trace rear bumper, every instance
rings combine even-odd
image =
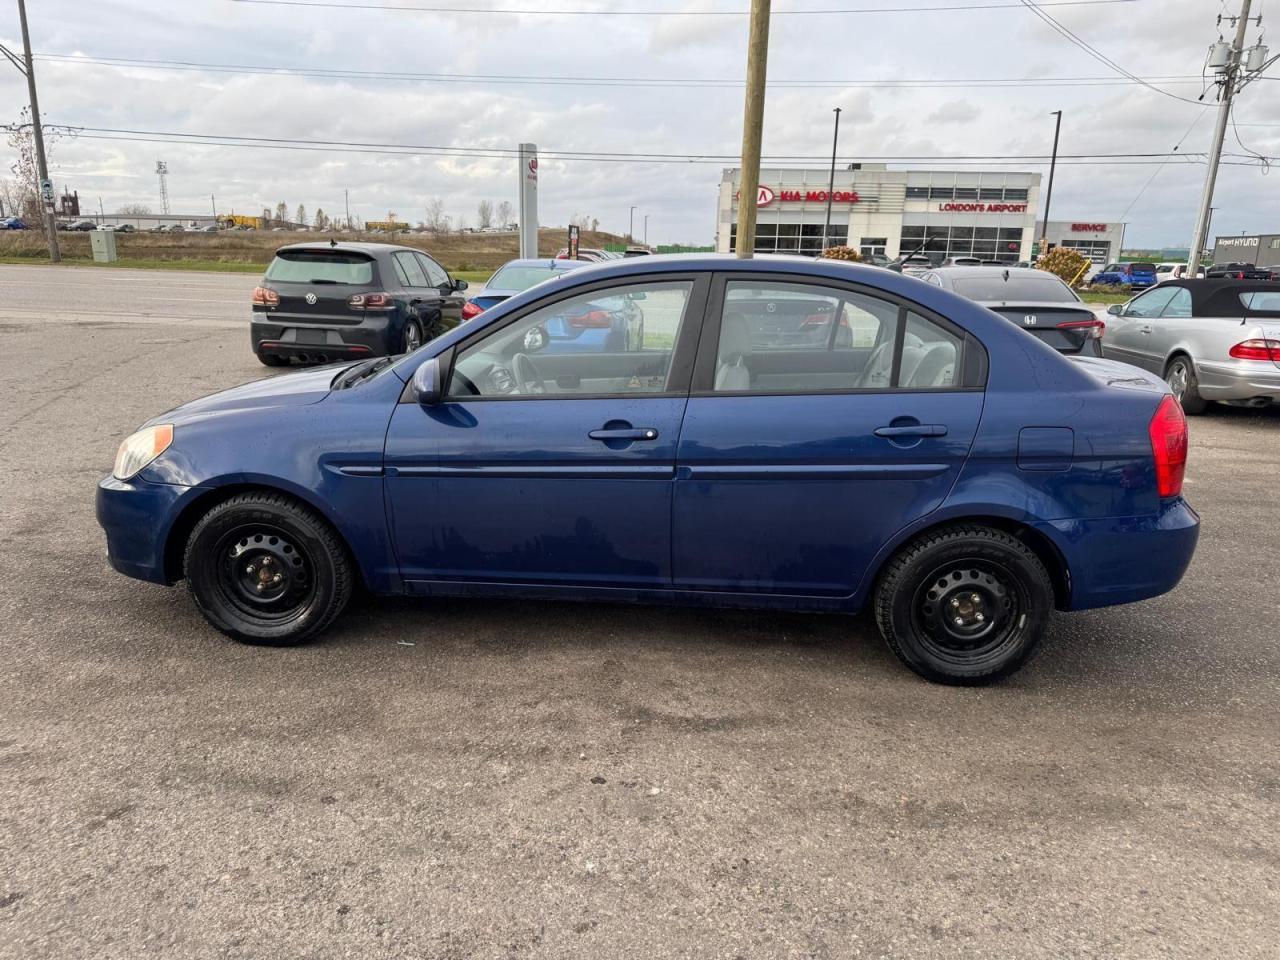
[[[1036,524],[1037,529],[1057,545],[1067,562],[1071,580],[1070,598],[1066,609],[1081,610],[1139,601],[1167,593],[1177,586],[1191,561],[1198,538],[1200,520],[1197,513],[1180,497],[1163,503],[1158,513],[1146,516],[1109,518],[1093,520],[1060,520]]]
[[[181,502],[195,488],[171,484],[153,483],[136,477],[129,481],[120,481],[109,475],[99,483],[96,496],[96,517],[106,536],[108,562],[117,571],[133,578],[166,585],[172,581],[166,576],[164,549],[168,534]]]
[[[368,315],[357,325],[340,325],[320,323],[308,323],[301,319],[268,317],[255,311],[250,324],[251,346],[256,353],[315,362],[331,362],[336,360],[389,355],[399,352],[401,327],[394,312],[377,315]]]
[[[1280,366],[1270,362],[1257,360],[1233,360],[1226,362],[1213,362],[1197,361],[1196,366],[1199,393],[1204,399],[1224,401],[1264,400],[1273,403],[1280,403]]]

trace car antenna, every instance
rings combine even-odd
[[[330,240],[330,244],[331,248],[336,247],[337,243],[336,238],[331,238]]]

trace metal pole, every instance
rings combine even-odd
[[[28,84],[38,176],[41,182],[38,186],[38,193],[44,182],[49,180],[33,63],[25,5],[25,0],[18,0],[18,6],[24,50],[24,62]],[[51,262],[56,263],[61,262],[61,257],[57,237],[54,211],[46,208],[44,197],[38,194],[37,198],[45,225]]]
[[[211,195],[211,202],[212,212],[215,224],[216,225],[217,218],[216,207],[216,197],[213,195]]]
[[[646,214],[644,217],[644,223],[643,232],[644,234],[643,241],[646,246],[648,245],[647,234],[648,223],[650,215]]]
[[[627,237],[629,241],[633,241],[634,213],[637,206],[633,205],[628,209],[630,210],[629,217],[629,227]]]
[[[1224,76],[1215,129],[1209,152],[1208,168],[1189,255],[1187,275],[1194,278],[1197,274],[1207,236],[1209,218],[1220,160],[1237,79],[1247,26],[1251,0],[1242,0],[1241,10],[1237,23],[1237,29]]]
[[[771,0],[752,0],[749,34],[740,176],[739,185],[736,255],[741,259],[749,259],[753,256],[756,231],[759,181]]]
[[[838,107],[833,110],[835,117],[832,154],[823,233],[821,253],[825,253],[827,247],[832,208],[832,195],[834,188],[834,179],[837,151],[839,119],[842,109]]]
[[[1043,215],[1040,248],[1040,255],[1043,256],[1046,252],[1049,216],[1059,140],[1062,110],[1051,112],[1056,116],[1055,129],[1050,168]]]
[[[344,202],[346,223],[345,228],[347,231],[351,230],[351,222],[349,206],[349,190],[344,188]]]

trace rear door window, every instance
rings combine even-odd
[[[373,281],[373,262],[365,256],[337,251],[318,251],[301,250],[279,252],[267,269],[265,279],[274,282],[329,283],[370,286]]]
[[[409,252],[400,252],[392,256],[407,283],[410,287],[426,287],[431,286],[424,271],[415,256]]]

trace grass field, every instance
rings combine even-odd
[[[291,243],[328,241],[329,234],[226,231],[215,234],[191,233],[167,234],[135,233],[115,234],[120,261],[109,266],[261,273],[278,247]],[[405,234],[394,236],[351,234],[336,235],[341,239],[392,242],[424,250],[446,267],[454,276],[469,280],[484,280],[496,267],[518,255],[518,241],[515,233],[494,234]],[[47,259],[47,251],[42,234],[37,230],[0,232],[0,262],[32,263]],[[58,238],[65,263],[93,264],[88,233],[59,233]],[[542,229],[539,235],[539,255],[551,256],[568,242],[566,230]],[[583,247],[599,247],[624,240],[608,233],[583,231],[580,242]]]

